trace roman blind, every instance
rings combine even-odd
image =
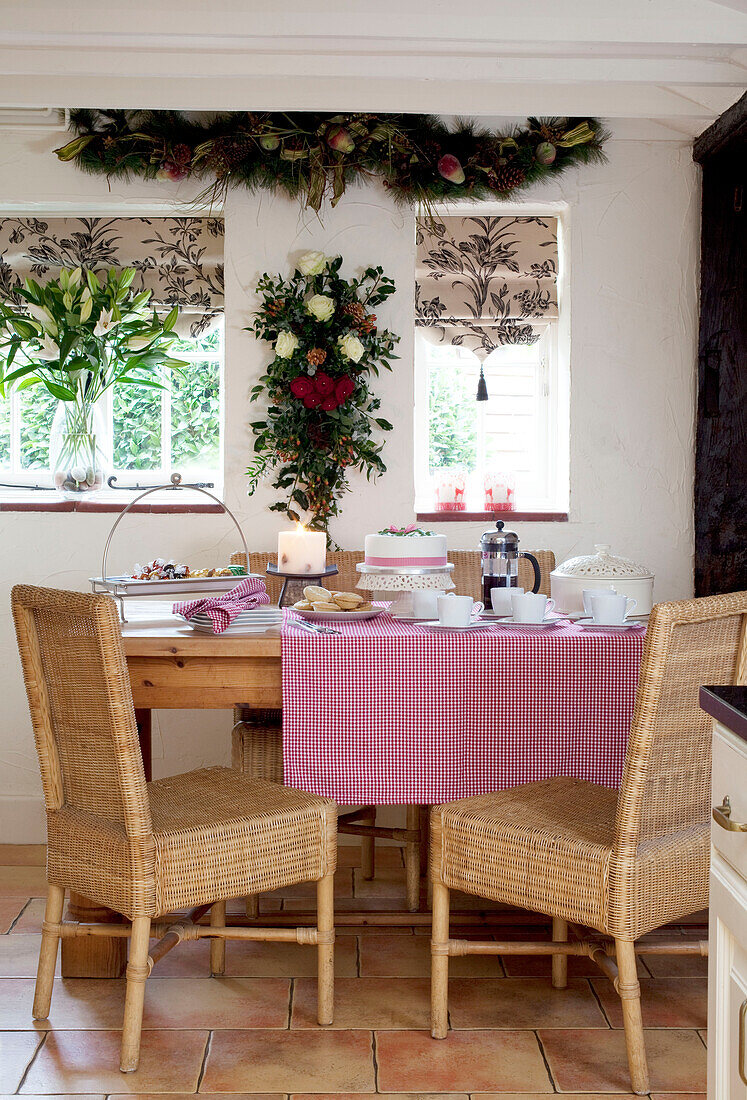
[[[508,344],[532,344],[540,338],[545,325],[557,319],[558,238],[556,217],[497,216],[446,217],[417,219],[416,324],[430,342],[462,345],[473,351],[482,362],[497,347]]]
[[[137,272],[134,287],[151,291],[151,303],[156,309],[166,311],[176,304],[180,306],[180,317],[177,326],[180,335],[196,337],[208,331],[223,311],[224,297],[223,241],[224,227],[223,219],[204,217],[124,217],[104,218],[32,217],[0,218],[0,289],[10,294],[29,276],[42,283],[46,277],[54,277],[62,267],[84,266],[97,272],[111,268],[134,267]]]

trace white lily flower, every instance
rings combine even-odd
[[[53,336],[56,336],[58,331],[56,323],[53,316],[47,308],[39,306],[34,303],[27,303],[28,312],[41,324],[44,331],[49,333]]]
[[[51,361],[59,358],[60,350],[58,346],[50,336],[49,334],[45,333],[42,340],[42,347],[31,354],[34,359],[45,361]]]
[[[120,323],[116,320],[112,320],[112,310],[103,309],[97,322],[94,328],[94,336],[104,336]]]

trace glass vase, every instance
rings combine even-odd
[[[95,405],[79,400],[59,403],[50,430],[49,456],[54,485],[68,499],[76,499],[83,495],[91,496],[103,487],[105,480],[105,445],[106,423],[102,410]]]

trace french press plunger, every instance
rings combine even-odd
[[[481,540],[482,578],[482,601],[488,609],[491,605],[491,590],[497,587],[513,588],[518,586],[518,567],[520,556],[531,561],[534,573],[534,585],[531,592],[538,592],[541,581],[540,565],[531,553],[519,551],[519,536],[513,531],[504,531],[504,521],[498,520],[495,525],[497,530],[489,530],[483,533]]]

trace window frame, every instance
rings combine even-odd
[[[527,499],[520,498],[518,512],[565,513],[568,505],[568,488],[567,465],[562,459],[568,443],[559,441],[561,418],[567,403],[564,399],[559,360],[559,324],[553,323],[546,326],[537,344],[539,352],[539,384],[543,391],[539,399],[536,446],[540,455],[542,491]],[[430,514],[436,511],[434,478],[430,474],[430,449],[429,398],[431,365],[428,354],[429,344],[422,332],[415,328],[415,406],[414,410],[415,474],[415,507],[418,514]],[[480,488],[488,463],[485,458],[487,403],[475,402],[478,421],[477,443],[478,457],[472,479],[471,493],[466,494],[467,514],[483,513],[484,509]],[[491,389],[489,374],[490,362],[489,356],[484,364],[489,394]],[[457,520],[466,513],[444,512],[442,516]],[[474,355],[472,365],[476,371],[475,386],[479,372],[479,360]]]

